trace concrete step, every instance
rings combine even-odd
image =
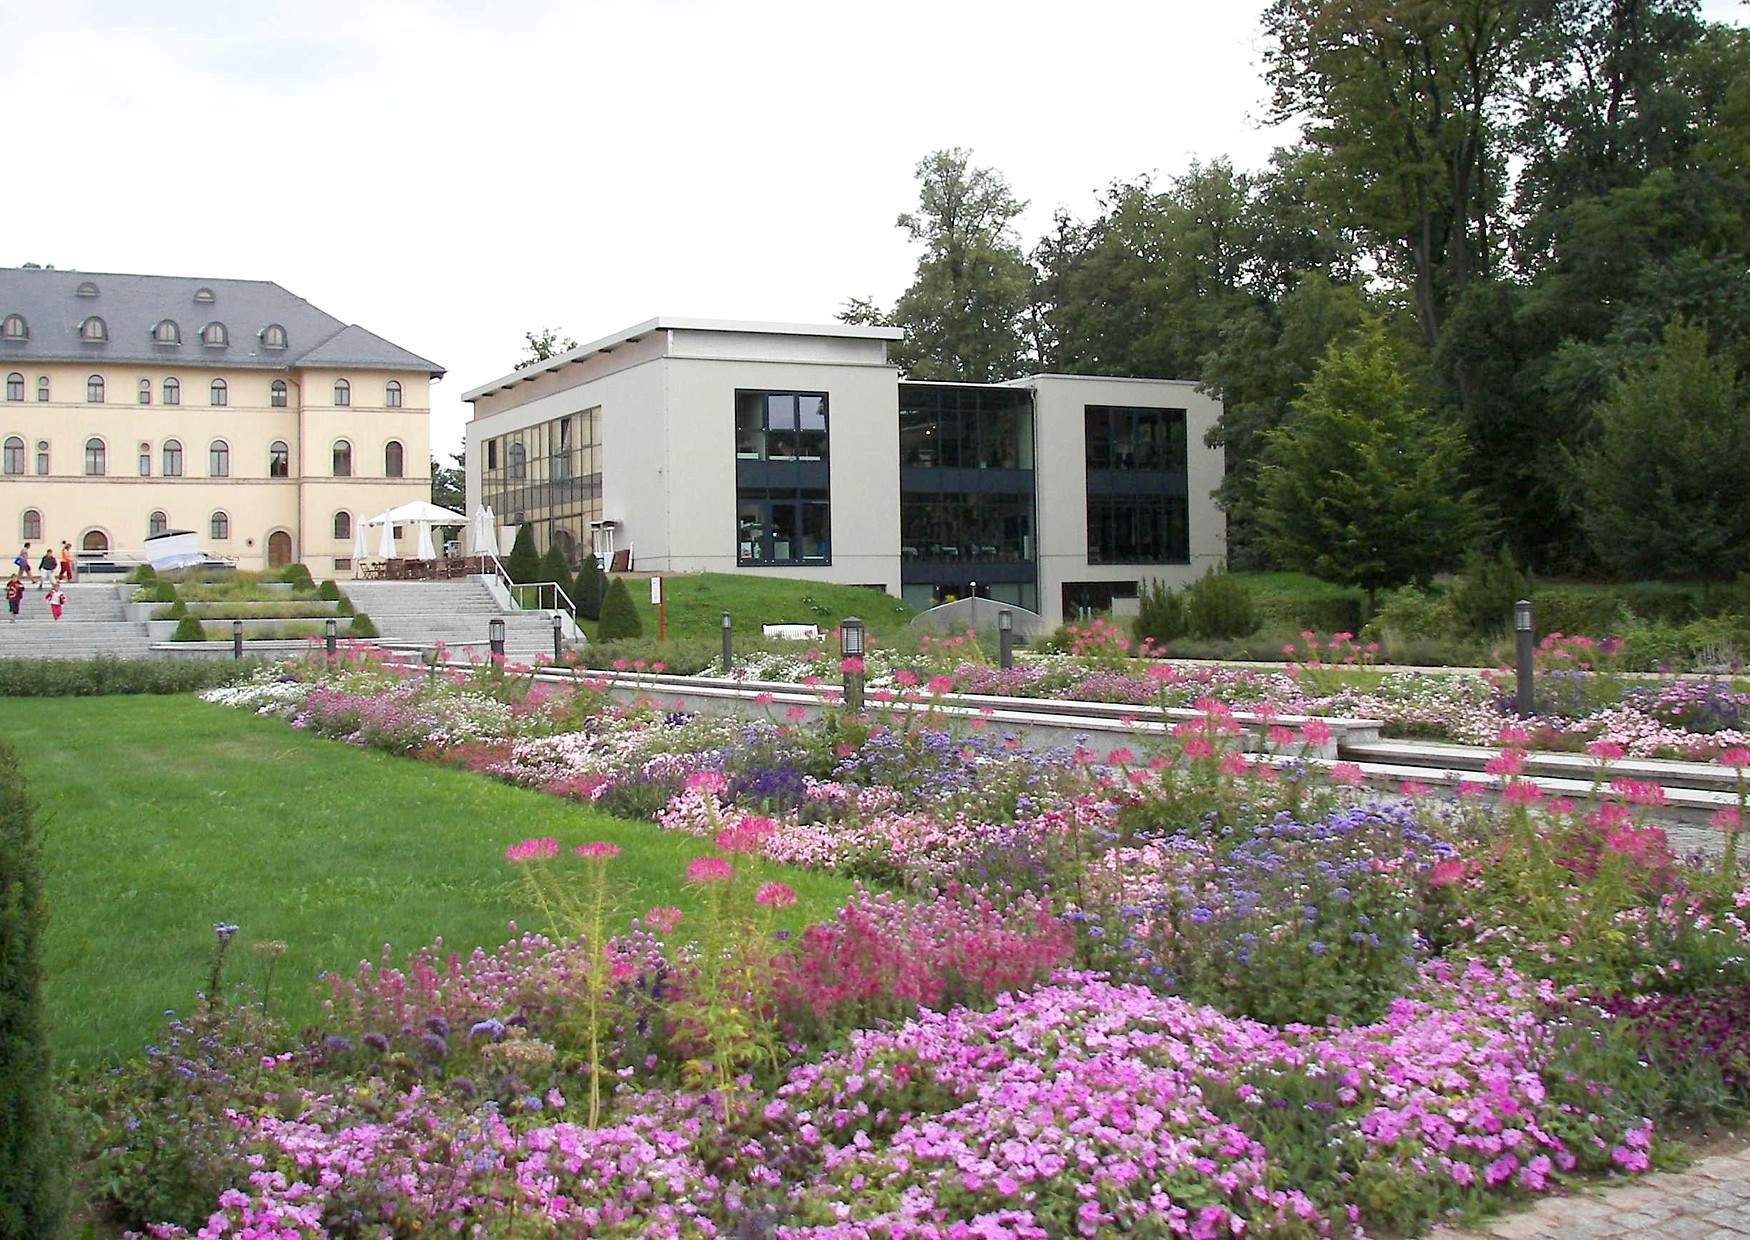
[[[1585,788],[1603,775],[1607,781],[1621,779],[1658,784],[1668,789],[1683,788],[1736,793],[1737,773],[1719,764],[1649,759],[1624,759],[1609,762],[1606,768],[1589,755],[1530,750],[1525,757],[1525,774],[1541,779],[1564,780]],[[1498,748],[1400,740],[1375,740],[1350,742],[1346,740],[1339,747],[1340,758],[1364,764],[1380,764],[1393,767],[1442,769],[1482,774],[1487,763],[1501,752]]]

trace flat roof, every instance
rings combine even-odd
[[[518,383],[530,381],[574,363],[581,363],[596,355],[610,353],[617,347],[638,342],[653,331],[678,330],[763,335],[788,335],[851,339],[899,340],[905,338],[902,328],[843,324],[811,324],[726,320],[688,317],[658,316],[545,360],[508,373],[464,393],[461,398],[469,403],[482,396],[512,388]]]

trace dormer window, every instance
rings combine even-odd
[[[286,330],[283,326],[276,324],[271,324],[264,328],[261,334],[262,343],[264,348],[274,350],[282,350],[286,348],[288,343]]]
[[[86,281],[79,284],[76,289],[76,296],[81,297],[95,298],[100,294],[97,286],[94,282]]]
[[[215,321],[208,324],[202,331],[202,342],[207,347],[228,347],[228,333],[223,323]]]
[[[154,343],[162,345],[179,345],[181,341],[179,325],[174,320],[166,319],[159,322],[153,329],[153,337]]]
[[[81,339],[86,342],[107,343],[107,328],[104,320],[97,316],[90,316],[82,322],[80,329]]]
[[[216,301],[214,291],[207,287],[200,287],[195,293],[193,299],[197,303],[209,304]]]
[[[28,326],[24,317],[18,314],[8,314],[0,323],[0,339],[9,340],[25,340],[29,338]]]

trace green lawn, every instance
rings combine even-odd
[[[45,959],[50,1025],[63,1063],[132,1055],[154,1036],[166,1008],[186,1011],[204,976],[216,922],[236,922],[242,929],[233,948],[234,978],[260,980],[253,943],[280,939],[289,946],[274,975],[275,1009],[296,1023],[314,1021],[320,1010],[315,978],[377,956],[385,942],[409,950],[438,936],[458,951],[501,943],[512,918],[538,929],[517,876],[501,858],[505,845],[528,836],[555,835],[565,846],[598,838],[620,844],[618,905],[629,917],[658,902],[690,907],[681,871],[706,843],[451,769],[298,734],[283,724],[181,697],[0,698],[0,733],[17,745],[43,837],[51,918]],[[801,896],[788,921],[792,927],[831,913],[851,885],[822,875],[767,866]]]
[[[737,638],[758,638],[763,624],[817,624],[824,632],[836,627],[842,618],[853,615],[863,618],[872,634],[884,637],[901,631],[917,613],[900,600],[877,590],[804,580],[721,573],[664,575],[667,633],[669,640],[720,639],[721,612],[729,610]],[[628,578],[627,584],[644,626],[644,638],[656,638],[656,608],[650,603],[648,579]]]

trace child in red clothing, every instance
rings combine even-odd
[[[45,600],[49,607],[53,619],[58,621],[61,617],[66,600],[65,593],[57,583],[51,589],[46,596]]]
[[[9,623],[16,623],[25,591],[23,581],[19,572],[15,571],[7,583],[5,590],[5,597],[9,613]]]

